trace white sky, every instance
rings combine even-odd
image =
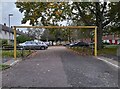
[[[5,1],[0,2],[0,12],[2,12],[0,15],[2,15],[2,20],[0,20],[0,24],[2,24],[6,23],[7,26],[9,26],[9,16],[7,15],[12,14],[14,15],[12,16],[10,16],[10,26],[15,26],[16,25],[21,26],[19,25],[26,26],[24,25],[28,26],[29,25],[29,21],[25,24],[21,24],[21,21],[24,15],[23,13],[20,13],[18,8],[16,8],[15,1],[16,0],[13,0],[9,2]],[[66,24],[68,22],[65,21],[63,22],[62,23],[62,24]]]
[[[2,2],[2,24],[6,23],[7,27],[9,24],[9,16],[7,15],[12,14],[14,15],[10,17],[10,24],[11,26],[16,25],[22,25],[21,23],[22,17],[23,19],[23,14],[19,12],[18,8],[16,8],[15,2]],[[25,24],[24,25],[30,25],[27,23]]]

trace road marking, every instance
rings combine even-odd
[[[97,59],[101,60],[115,67],[120,68],[119,66],[112,63],[104,59],[98,57]]]

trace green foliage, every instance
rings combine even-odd
[[[8,40],[2,39],[2,45],[8,45]]]
[[[22,43],[26,41],[30,41],[34,39],[32,38],[31,38],[25,35],[21,35],[17,37],[17,41],[18,43]]]
[[[57,21],[56,19],[62,20],[62,18],[60,18],[65,16],[62,16],[63,10],[65,10],[61,7],[63,7],[65,3],[63,2],[59,3],[45,2],[16,2],[16,7],[20,9],[18,10],[22,13],[24,13],[25,18],[23,18],[22,23],[26,23],[29,19],[30,20],[30,24],[33,25],[39,24],[38,23],[38,18],[41,18],[40,22],[41,21],[43,25],[52,24],[49,22],[52,18],[53,21],[53,18],[56,22]]]
[[[102,40],[103,30],[106,30],[109,26],[110,25],[115,28],[116,28],[120,27],[120,1],[118,2],[87,2],[89,3],[83,2],[71,2],[73,3],[65,2],[30,2],[16,2],[16,7],[20,9],[18,10],[22,13],[24,13],[24,17],[22,21],[22,23],[25,23],[30,20],[30,24],[33,25],[37,25],[39,20],[44,26],[47,25],[58,25],[57,21],[58,22],[65,20],[69,21],[70,19],[74,24],[75,25],[94,25],[98,27],[98,34],[97,38],[98,38],[97,42],[100,48],[102,47]],[[70,36],[70,35],[71,34],[67,35]],[[69,38],[70,40],[70,37]]]
[[[10,66],[9,65],[1,64],[0,65],[0,71],[3,70],[8,69]]]

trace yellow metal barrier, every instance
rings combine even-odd
[[[17,57],[16,56],[17,52],[16,54],[16,28],[15,25],[13,31],[14,29],[14,59],[16,60]]]
[[[17,57],[16,55],[17,53],[16,48],[17,44],[16,41],[16,28],[51,28],[49,29],[54,28],[68,28],[72,29],[79,28],[90,28],[95,29],[94,33],[95,31],[95,37],[94,35],[95,41],[95,45],[94,52],[94,56],[97,56],[97,26],[14,26],[14,57],[15,61]]]
[[[95,27],[95,45],[94,56],[97,56],[97,27]]]

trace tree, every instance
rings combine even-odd
[[[81,25],[96,25],[98,28],[97,33],[99,34],[97,35],[98,41],[98,47],[99,49],[102,48],[102,38],[103,32],[111,23],[112,27],[116,27],[114,28],[118,27],[119,29],[120,23],[120,10],[119,12],[120,6],[120,2],[115,2],[117,3],[112,2],[108,2],[104,1],[105,2],[101,2],[97,1],[99,2],[88,2],[89,3],[83,2],[71,2],[73,3],[65,2],[67,3],[63,2],[52,3],[50,2],[38,2],[40,3],[32,2],[17,2],[16,5],[19,9],[20,12],[24,12],[24,16],[25,16],[22,21],[22,23],[26,23],[29,19],[30,20],[30,24],[35,25],[40,21],[44,25],[53,25],[52,21],[53,23],[54,21],[57,25],[59,23],[56,23],[65,20],[71,20],[77,24],[75,25],[79,25],[79,23],[84,23]],[[118,22],[118,26],[117,24]]]
[[[93,2],[86,3],[82,2],[76,3],[78,2],[74,2],[71,7],[72,8],[72,12],[74,16],[74,18],[73,19],[77,21],[78,24],[81,20],[83,21],[85,25],[96,25],[98,28],[97,33],[99,34],[97,35],[98,41],[98,46],[99,44],[98,48],[101,48],[102,46],[102,38],[103,30],[105,30],[110,23],[114,23],[116,22],[114,21],[119,22],[114,19],[118,19],[119,16],[118,11],[120,10],[114,8],[118,8],[120,4],[120,2],[116,3],[102,2],[104,3],[97,2],[91,3]],[[74,13],[74,10],[78,11],[76,12],[78,13]],[[79,20],[76,20],[77,19]]]
[[[33,29],[28,28],[27,29],[29,36],[34,36],[35,38],[40,40],[41,38],[42,32],[43,34],[44,29],[38,28],[31,28]]]
[[[16,38],[18,43],[22,43],[26,41],[30,41],[35,39],[29,37],[25,35],[21,35]]]

